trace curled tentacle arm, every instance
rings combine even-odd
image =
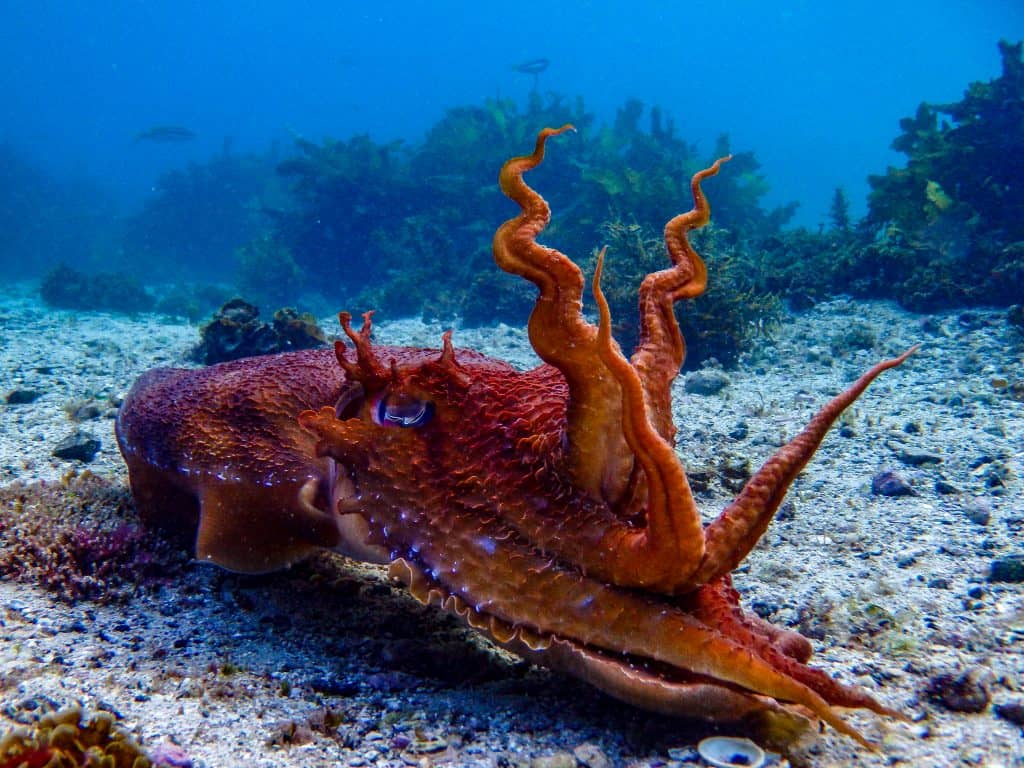
[[[814,454],[830,427],[843,411],[857,399],[878,375],[901,364],[920,347],[916,345],[899,356],[876,364],[848,388],[823,407],[802,432],[773,455],[748,481],[739,495],[704,531],[706,548],[703,561],[693,578],[692,586],[706,583],[733,570],[747,555],[765,531],[793,481]]]
[[[595,347],[597,329],[582,316],[583,274],[568,257],[556,250],[538,244],[535,239],[550,221],[550,208],[541,196],[524,182],[523,174],[541,164],[547,139],[574,128],[569,124],[557,129],[546,128],[539,134],[534,152],[529,155],[513,158],[503,165],[499,178],[502,191],[523,209],[519,215],[507,221],[497,230],[493,243],[495,261],[502,270],[527,278],[539,288],[539,294],[528,325],[531,344],[541,359],[559,369],[566,379],[569,391],[566,433],[569,463],[575,484],[595,498],[616,502],[625,490],[634,463],[621,431],[620,405],[621,399],[618,383],[601,362]]]
[[[648,484],[644,527],[613,526],[601,540],[601,549],[609,553],[609,579],[622,586],[639,586],[663,592],[674,592],[680,583],[685,582],[701,562],[704,552],[704,537],[702,523],[684,471],[669,441],[657,431],[648,419],[643,383],[638,372],[623,355],[611,336],[610,308],[600,286],[604,250],[598,258],[592,287],[601,317],[596,344],[602,361],[622,387],[622,424],[624,436],[645,475]]]
[[[718,173],[722,163],[731,159],[731,155],[720,158],[711,166],[695,174],[690,182],[694,205],[692,209],[671,219],[664,228],[664,241],[673,266],[645,276],[639,291],[640,327],[639,343],[631,358],[632,363],[639,373],[647,396],[649,415],[654,426],[662,437],[672,442],[675,432],[671,410],[671,386],[685,358],[686,347],[674,313],[674,302],[703,294],[707,284],[707,268],[687,239],[688,232],[705,226],[710,219],[710,207],[700,185],[704,180]]]

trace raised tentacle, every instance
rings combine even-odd
[[[708,168],[700,171],[692,177],[691,188],[694,204],[692,209],[671,219],[664,227],[664,241],[673,266],[648,274],[644,279],[639,290],[640,325],[639,342],[630,360],[639,373],[646,393],[649,416],[655,428],[666,440],[673,441],[676,430],[672,419],[671,386],[685,359],[686,346],[674,314],[674,303],[679,300],[693,298],[703,293],[707,284],[707,270],[703,261],[688,241],[687,232],[706,226],[710,218],[710,207],[701,187],[702,181],[718,173],[722,163],[732,159],[730,154],[717,160]]]
[[[622,429],[626,441],[644,472],[647,489],[644,528],[614,526],[602,540],[601,547],[607,554],[613,582],[624,586],[638,586],[665,592],[674,592],[679,584],[685,582],[699,565],[704,555],[704,537],[702,523],[684,471],[670,442],[657,431],[648,419],[643,383],[638,372],[623,355],[611,336],[611,321],[609,307],[600,285],[604,254],[603,249],[598,257],[593,282],[593,291],[599,311],[597,346],[602,362],[617,380],[622,390]]]
[[[782,501],[790,485],[818,448],[828,430],[841,413],[855,401],[878,375],[901,364],[920,347],[916,345],[897,357],[879,362],[821,409],[800,434],[776,452],[748,481],[739,495],[704,531],[706,549],[704,558],[692,581],[694,586],[708,582],[735,569],[761,537]]]
[[[369,311],[363,314],[363,324],[358,334],[351,325],[352,314],[343,310],[338,316],[342,329],[355,348],[356,361],[349,360],[347,349],[342,341],[336,341],[334,347],[336,357],[340,366],[350,378],[361,383],[368,391],[382,388],[389,379],[389,371],[379,359],[371,343],[373,311]]]
[[[620,394],[617,382],[601,363],[595,347],[597,329],[582,316],[583,275],[577,265],[559,251],[538,244],[535,239],[550,221],[550,209],[545,200],[524,182],[523,174],[541,164],[547,139],[573,129],[570,124],[557,129],[547,128],[540,132],[533,154],[507,160],[500,173],[499,180],[502,191],[523,209],[519,215],[505,222],[496,232],[493,243],[494,260],[502,270],[527,278],[539,288],[539,294],[528,325],[531,344],[541,359],[559,369],[565,377],[569,388],[566,432],[569,466],[575,484],[595,498],[615,503],[624,493],[633,464],[632,457],[622,435],[620,424]]]

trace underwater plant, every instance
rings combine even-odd
[[[302,271],[288,247],[270,235],[262,235],[245,244],[236,251],[237,267],[236,284],[240,293],[254,300],[257,305],[270,306],[282,306],[295,303],[297,296],[301,293],[303,282]]]
[[[88,472],[68,474],[60,483],[13,483],[0,489],[0,577],[42,585],[64,601],[91,600],[101,602],[122,602],[139,590],[171,578],[181,571],[187,561],[184,551],[142,528],[134,513],[131,497],[122,486]]]
[[[281,184],[274,171],[279,159],[275,146],[263,154],[232,154],[226,145],[224,151],[206,163],[192,163],[187,168],[166,173],[158,181],[155,194],[139,212],[126,221],[121,246],[124,264],[150,280],[217,280],[233,277],[235,251],[264,232],[268,225],[265,209],[280,204]]]
[[[493,158],[527,143],[538,125],[574,122],[578,130],[566,153],[553,159],[542,175],[555,180],[549,197],[557,208],[569,212],[553,221],[545,237],[563,249],[586,254],[599,245],[604,221],[632,221],[651,230],[661,225],[667,207],[689,195],[688,178],[709,160],[675,134],[675,127],[659,108],[650,109],[648,128],[640,126],[647,109],[635,99],[622,106],[611,126],[598,126],[581,99],[533,92],[522,107],[505,98],[449,109],[417,145],[378,144],[366,136],[317,144],[300,139],[298,157],[282,163],[278,171],[293,182],[294,205],[275,214],[274,239],[288,249],[300,271],[304,291],[324,291],[352,306],[380,310],[390,315],[420,314],[432,319],[460,316],[466,325],[516,321],[533,299],[521,283],[490,269],[490,223],[506,214],[508,204],[493,187]],[[737,241],[777,232],[795,209],[794,204],[766,212],[760,204],[768,188],[752,153],[738,153],[732,163],[738,171],[716,183],[716,215]],[[626,310],[612,297],[625,338],[636,337],[635,307]],[[706,302],[724,294],[739,282],[720,279]],[[727,352],[724,337],[713,354],[722,359],[734,359],[739,347]],[[727,155],[728,138],[723,137],[714,151]],[[751,297],[746,295],[724,301],[737,307]],[[725,335],[740,340],[748,334],[735,332],[746,320]],[[629,274],[643,275],[641,265],[628,266]],[[623,260],[611,253],[609,266]]]
[[[695,245],[708,254],[710,276],[707,290],[699,297],[678,303],[674,310],[684,337],[688,340],[685,367],[693,369],[713,359],[725,367],[734,367],[740,356],[781,317],[781,301],[754,281],[755,271],[748,266],[743,243],[730,242],[729,234],[719,227],[709,226],[693,235]],[[604,270],[612,278],[604,292],[615,321],[613,326],[617,340],[626,349],[632,349],[638,343],[639,313],[635,298],[637,289],[646,275],[656,270],[669,259],[663,241],[639,224],[614,221],[603,224],[601,231],[607,247]],[[593,259],[583,262],[593,268]]]
[[[124,273],[102,272],[94,274],[86,274],[70,267],[61,261],[43,277],[40,286],[40,294],[43,300],[51,306],[64,309],[77,309],[95,311],[107,310],[116,312],[131,313],[147,311],[153,308],[155,300],[135,277]]]
[[[1024,177],[1024,42],[999,41],[1002,75],[990,81],[970,83],[961,101],[947,104],[922,103],[914,116],[900,120],[901,133],[891,147],[907,157],[905,168],[890,167],[884,175],[870,176],[869,211],[866,222],[879,236],[853,258],[849,272],[867,273],[868,278],[852,286],[854,293],[895,297],[908,308],[923,310],[960,305],[985,304],[1007,305],[1024,299],[1024,187],[1019,180]]]

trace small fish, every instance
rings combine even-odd
[[[512,67],[515,71],[536,76],[547,69],[551,63],[547,58],[538,58],[525,61]]]
[[[158,125],[136,134],[135,141],[150,141],[160,143],[170,143],[191,141],[196,138],[196,134],[189,129],[179,125]]]

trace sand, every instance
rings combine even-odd
[[[874,754],[829,730],[813,736],[780,763],[826,766],[1011,766],[1024,760],[1020,727],[994,711],[1024,700],[1024,590],[1020,584],[989,580],[994,563],[1023,553],[1024,404],[1012,396],[1023,374],[1024,339],[1000,311],[911,315],[890,304],[839,299],[787,318],[727,375],[730,383],[714,395],[687,393],[681,376],[674,391],[679,453],[693,478],[710,478],[697,500],[710,518],[731,498],[729,473],[759,466],[784,439],[794,436],[819,406],[877,360],[922,341],[923,349],[899,369],[886,373],[848,413],[795,484],[782,514],[735,576],[745,603],[778,624],[796,627],[814,640],[814,663],[843,681],[859,684],[912,720],[903,724],[858,711],[847,717],[881,749]],[[0,581],[0,730],[67,705],[113,711],[149,750],[177,744],[179,762],[196,766],[461,765],[472,766],[681,765],[699,762],[693,746],[715,728],[653,716],[610,700],[582,684],[509,657],[450,620],[416,604],[377,569],[327,558],[283,573],[253,579],[191,563],[161,586],[116,605],[63,599],[39,585],[11,579]],[[55,311],[40,304],[28,284],[0,289],[4,393],[17,389],[37,391],[34,403],[0,405],[0,486],[42,480],[56,484],[71,471],[87,470],[122,486],[126,478],[113,435],[114,409],[137,375],[157,365],[184,365],[197,329],[172,318]],[[487,330],[456,329],[455,343],[527,366],[534,360],[523,330],[501,326]],[[443,326],[377,317],[382,343],[439,346]],[[957,712],[928,689],[965,672],[982,693],[983,712]],[[53,458],[53,447],[77,429],[99,438],[100,449],[89,463]],[[872,493],[872,477],[893,471],[913,495],[889,496]]]

